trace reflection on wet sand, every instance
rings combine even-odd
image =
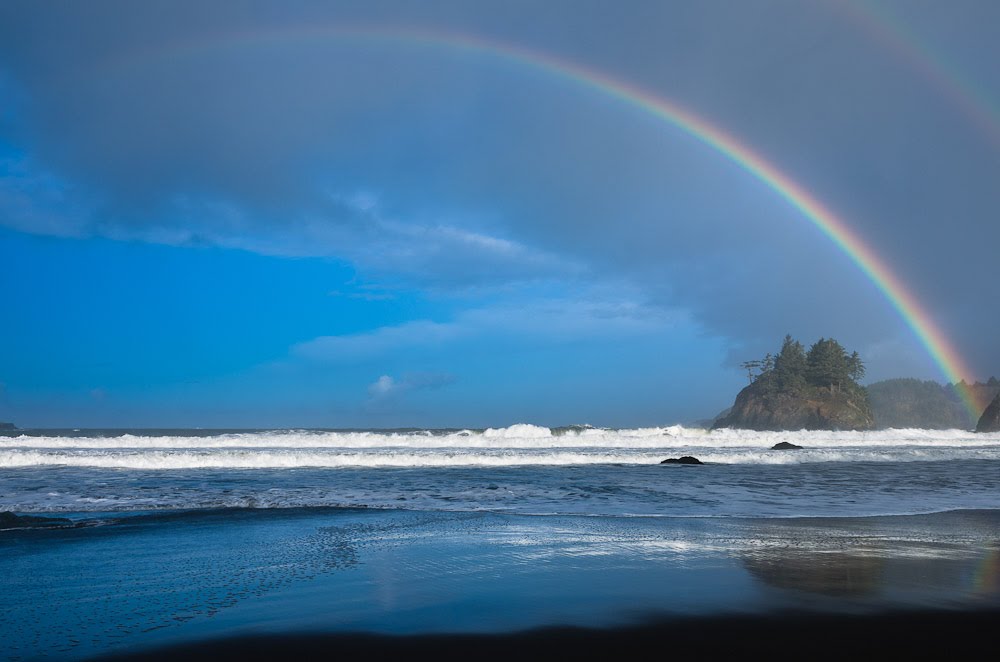
[[[831,553],[815,554],[796,552],[781,556],[763,556],[756,554],[741,558],[742,565],[758,580],[772,587],[840,597],[847,596],[871,596],[878,593],[884,581],[884,559],[873,556],[860,556],[843,553]]]
[[[757,581],[772,588],[840,598],[882,598],[891,601],[907,598],[907,602],[914,602],[914,596],[948,593],[973,599],[977,597],[992,599],[1000,597],[1000,541],[991,549],[969,550],[965,553],[957,553],[953,550],[941,549],[934,553],[897,546],[848,551],[814,551],[767,549],[741,555],[740,563]]]

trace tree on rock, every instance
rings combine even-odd
[[[856,380],[864,375],[864,365],[856,352],[849,356],[846,351],[836,340],[820,338],[810,349],[806,357],[807,365],[807,379],[810,385],[835,389],[841,389],[849,385],[856,385]]]
[[[799,342],[793,339],[790,335],[786,335],[779,353],[774,361],[773,375],[776,387],[780,390],[798,390],[805,386],[806,382],[807,364],[806,354],[803,345]]]
[[[813,429],[842,429],[861,430],[874,428],[874,420],[867,392],[857,381],[865,375],[865,366],[857,352],[849,354],[835,339],[821,338],[806,351],[802,344],[790,336],[786,336],[778,353],[765,359],[743,363],[751,383],[740,392],[729,413],[715,421],[715,427],[731,427],[764,430]]]

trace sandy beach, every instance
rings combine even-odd
[[[350,509],[229,510],[94,517],[75,529],[0,531],[0,548],[5,560],[0,636],[9,659],[29,659],[43,655],[82,659],[114,655],[211,657],[341,648],[356,651],[424,650],[456,655],[485,646],[493,652],[561,646],[585,650],[665,637],[681,646],[721,652],[733,643],[715,632],[754,632],[745,645],[771,651],[772,634],[787,640],[790,622],[797,641],[834,630],[864,641],[884,632],[883,644],[916,646],[929,631],[909,624],[926,623],[945,632],[962,632],[961,644],[984,636],[985,630],[970,627],[1000,609],[1000,511],[959,511],[916,516],[781,519],[547,516]],[[830,645],[846,646],[843,637],[828,636]]]

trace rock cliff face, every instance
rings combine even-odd
[[[976,432],[996,432],[1000,431],[1000,394],[998,394],[986,409],[979,420],[976,428]]]
[[[730,413],[715,422],[714,428],[737,428],[757,430],[869,430],[875,428],[874,418],[864,390],[855,388],[842,390],[819,387],[802,389],[796,393],[780,392],[770,392],[758,381],[743,389],[738,395]]]

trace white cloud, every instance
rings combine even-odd
[[[382,375],[372,384],[368,388],[369,395],[373,398],[383,398],[399,388],[395,380],[389,375]]]
[[[374,382],[368,386],[369,403],[382,402],[397,398],[409,392],[421,390],[431,390],[447,386],[455,381],[454,376],[446,373],[411,373],[403,375],[399,380],[389,375],[382,375]]]
[[[429,320],[416,320],[397,325],[380,327],[368,332],[336,336],[324,336],[293,346],[292,354],[306,359],[345,363],[379,359],[397,352],[421,348],[431,348],[469,340],[493,337],[530,339],[535,341],[556,342],[604,337],[632,337],[660,332],[688,320],[686,315],[631,301],[585,301],[569,299],[540,299],[517,304],[509,303],[471,309],[461,312],[451,321],[442,323]]]
[[[310,359],[340,362],[362,361],[382,356],[387,353],[405,348],[444,344],[461,336],[466,331],[457,324],[439,323],[427,320],[417,320],[394,326],[381,327],[369,332],[336,336],[324,336],[296,345],[292,349],[293,354]]]

